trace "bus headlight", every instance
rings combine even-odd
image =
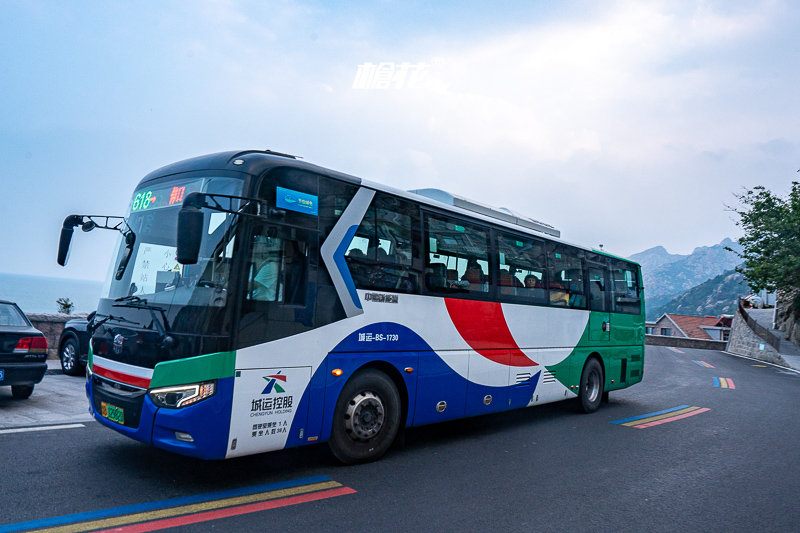
[[[152,389],[148,393],[151,400],[157,407],[172,408],[180,408],[195,404],[214,395],[216,390],[216,381],[211,381],[202,383]]]

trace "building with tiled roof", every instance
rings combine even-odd
[[[649,334],[708,340],[720,340],[727,341],[731,327],[731,317],[724,315],[722,317],[681,315],[666,313],[653,323],[647,323],[647,330]]]

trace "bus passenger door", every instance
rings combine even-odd
[[[606,342],[610,340],[611,322],[608,275],[608,269],[605,265],[589,263],[587,277],[589,305],[590,314],[589,321],[589,341],[599,341]]]

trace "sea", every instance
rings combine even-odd
[[[58,313],[58,306],[56,302],[59,298],[67,298],[75,305],[73,313],[87,313],[96,310],[104,282],[60,278],[0,273],[0,300],[13,301],[26,313]]]

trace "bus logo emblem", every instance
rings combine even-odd
[[[122,353],[123,349],[123,345],[124,339],[123,335],[119,334],[118,334],[114,337],[113,342],[113,347],[114,353],[118,355]]]
[[[279,381],[286,382],[288,378],[284,375],[281,375],[279,371],[278,374],[274,375],[265,376],[264,379],[268,381],[267,385],[261,394],[270,394],[274,390],[278,393],[285,393],[285,389],[281,385],[277,383]]]

